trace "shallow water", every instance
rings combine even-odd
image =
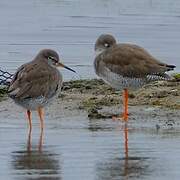
[[[178,120],[180,116],[180,112],[166,111],[159,109],[139,107],[130,107],[131,113],[131,117],[127,125],[119,121],[112,121],[112,119],[101,119],[103,120],[87,119],[87,113],[70,110],[61,111],[53,108],[63,108],[58,105],[52,106],[46,110],[45,125],[45,129],[44,133],[40,133],[37,114],[33,112],[33,130],[31,134],[28,133],[27,123],[22,109],[7,101],[0,105],[1,114],[0,123],[0,140],[1,144],[0,151],[0,159],[1,163],[0,170],[0,175],[2,179],[12,180],[13,179],[46,179],[50,180],[59,179],[69,180],[73,179],[102,180],[107,179],[118,180],[125,179],[152,180],[156,179],[160,180],[179,179],[180,173],[179,169],[180,165],[180,147],[179,143],[180,139],[180,128]]]
[[[180,138],[179,115],[175,117],[176,112],[167,114],[163,110],[160,115],[155,117],[154,112],[147,117],[142,115],[145,108],[138,111],[135,108],[135,113],[139,112],[142,116],[136,116],[129,123],[127,128],[122,122],[114,122],[110,119],[102,120],[89,120],[86,114],[81,114],[77,113],[71,116],[71,112],[54,115],[52,109],[46,115],[44,135],[40,133],[37,114],[33,115],[33,129],[32,134],[28,135],[27,123],[22,110],[17,108],[14,104],[8,102],[6,105],[0,104],[0,140],[1,144],[0,149],[0,179],[10,180],[15,179],[22,180],[27,179],[46,179],[51,180],[59,179],[70,180],[74,179],[99,180],[123,180],[132,179],[153,180],[157,179],[160,180],[179,179],[180,175],[179,166],[180,168]],[[78,71],[79,76],[75,76],[67,71],[62,71],[66,79],[89,78],[95,76],[92,65],[94,56],[93,48],[96,38],[102,33],[111,33],[115,35],[120,42],[134,42],[146,48],[156,56],[168,63],[177,64],[177,71],[180,71],[179,51],[180,43],[180,35],[179,31],[180,27],[180,1],[145,0],[141,1],[131,0],[126,1],[122,0],[102,0],[96,1],[72,0],[32,0],[26,1],[22,0],[12,1],[8,0],[6,1],[0,1],[0,19],[1,23],[0,32],[0,68],[6,69],[12,73],[19,65],[32,59],[37,52],[43,48],[52,48],[58,51],[64,62]],[[167,124],[159,129],[154,119]],[[174,128],[174,118],[177,124]]]
[[[70,124],[63,128],[63,122],[61,122],[61,128],[52,128],[46,129],[44,144],[39,152],[39,142],[37,130],[33,134],[33,141],[31,151],[29,148],[28,138],[24,130],[15,129],[3,130],[1,134],[6,134],[7,137],[1,136],[1,146],[3,147],[0,154],[1,164],[1,169],[0,171],[2,179],[56,179],[86,179],[90,180],[95,179],[99,180],[102,179],[156,179],[157,175],[161,179],[168,179],[173,178],[178,179],[179,175],[179,154],[180,152],[178,143],[180,134],[176,132],[175,138],[173,130],[166,136],[164,138],[162,133],[159,134],[152,130],[152,132],[147,129],[139,132],[133,128],[128,129],[128,145],[129,145],[127,154],[125,147],[124,130],[117,130],[116,127],[111,126],[105,121],[103,122],[89,122],[86,126],[79,128]],[[79,119],[76,123],[80,124]],[[17,137],[13,137],[15,133]]]
[[[63,73],[66,79],[89,78],[95,76],[93,68],[94,51],[93,49],[96,38],[103,33],[113,33],[120,42],[132,42],[140,45],[148,49],[156,57],[168,63],[177,65],[176,71],[180,71],[180,57],[179,53],[180,41],[180,35],[179,31],[180,27],[180,2],[177,0],[172,1],[168,0],[163,1],[159,0],[145,0],[141,1],[131,0],[126,1],[122,0],[100,0],[96,1],[88,0],[57,0],[53,1],[49,0],[34,0],[26,1],[22,0],[12,1],[9,0],[0,2],[0,19],[1,23],[0,32],[0,68],[5,68],[13,73],[19,65],[32,59],[39,50],[43,48],[52,48],[58,51],[63,62],[77,70],[79,74],[79,77],[64,70]]]

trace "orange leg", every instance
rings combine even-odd
[[[29,110],[27,110],[27,114],[29,125],[29,130],[31,133],[32,127],[32,122],[31,111]]]
[[[123,100],[124,112],[118,117],[113,117],[115,116],[112,117],[114,121],[115,120],[122,120],[123,119],[125,121],[129,120],[128,119],[128,90],[126,89],[124,89],[123,96]]]
[[[124,114],[123,118],[126,122],[128,119],[128,90],[126,89],[124,89]]]
[[[44,112],[43,108],[39,107],[37,111],[38,111],[39,116],[40,120],[40,125],[42,132],[44,128]]]

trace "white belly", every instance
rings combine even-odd
[[[126,88],[131,89],[136,89],[142,86],[147,83],[145,78],[135,78],[123,77],[123,76],[112,72],[107,68],[104,67],[104,70],[98,74],[104,81],[112,87],[118,90],[121,90]]]
[[[57,96],[58,92],[56,95],[50,98],[47,98],[43,96],[40,96],[36,98],[29,98],[22,100],[14,99],[14,102],[19,105],[28,110],[36,110],[40,107],[44,107],[50,103],[56,98],[57,98]]]

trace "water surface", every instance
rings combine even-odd
[[[177,0],[172,1],[168,0],[163,1],[159,0],[145,0],[141,1],[131,0],[126,1],[120,0],[73,0],[57,0],[53,1],[49,0],[34,0],[26,1],[22,0],[12,1],[9,0],[0,2],[0,19],[1,23],[0,32],[0,68],[5,68],[13,73],[20,64],[30,61],[41,48],[51,48],[58,51],[62,60],[67,64],[71,66],[79,72],[80,78],[66,71],[63,72],[65,79],[88,78],[95,77],[94,71],[92,66],[94,57],[94,43],[97,37],[103,33],[113,33],[119,42],[130,42],[138,44],[149,50],[156,57],[168,63],[177,65],[176,71],[180,71],[179,51],[180,43],[180,35],[179,31],[180,27],[180,2]]]
[[[180,128],[179,123],[180,111],[165,110],[157,108],[134,107],[130,106],[131,114],[127,125],[121,121],[112,121],[112,119],[89,119],[85,112],[69,108],[57,101],[47,108],[46,107],[45,126],[44,134],[40,132],[37,113],[33,112],[32,116],[33,122],[32,134],[28,134],[27,121],[24,112],[21,108],[15,105],[9,100],[0,103],[0,140],[1,144],[0,151],[0,175],[2,179],[12,180],[16,179],[20,180],[39,179],[52,179],[77,180],[81,179],[94,180],[104,180],[108,179],[117,180],[126,179],[151,180],[156,179],[160,180],[179,179],[180,173],[179,169],[180,165]]]
[[[175,118],[177,122],[175,129],[173,126],[157,129],[156,122],[154,122],[155,117],[153,113],[148,118],[143,116],[142,110],[140,111],[141,117],[136,117],[130,121],[127,128],[122,122],[114,122],[110,119],[100,120],[89,120],[86,113],[82,114],[78,113],[72,116],[64,114],[65,109],[59,114],[54,115],[52,109],[49,113],[46,110],[45,131],[42,135],[40,132],[37,114],[33,114],[33,129],[32,134],[28,134],[27,123],[22,109],[18,109],[14,104],[7,102],[6,105],[0,104],[0,140],[1,144],[0,149],[0,175],[1,179],[12,180],[16,179],[21,180],[39,179],[58,180],[62,179],[67,180],[77,180],[81,179],[92,180],[137,180],[160,180],[179,179],[180,175],[179,166],[180,168],[180,131],[178,121],[179,118],[170,113],[167,117],[165,112],[155,118],[162,122]],[[8,0],[4,1],[0,1],[0,68],[6,69],[13,73],[18,66],[32,59],[39,50],[43,48],[51,48],[58,51],[64,63],[72,67],[79,72],[80,77],[74,75],[66,71],[62,71],[66,79],[88,78],[95,77],[93,67],[94,51],[93,49],[96,38],[102,33],[111,33],[115,35],[120,42],[131,42],[136,43],[146,48],[157,57],[168,63],[177,65],[177,71],[180,71],[179,51],[180,43],[180,2],[176,0],[172,1],[168,0],[130,0],[126,1],[122,0],[36,0],[28,0],[30,1],[19,0],[13,1]],[[135,122],[140,118],[139,123]]]
[[[128,126],[121,122],[113,122],[111,119],[107,120],[89,120],[84,116],[77,116],[64,118],[52,119],[51,116],[46,116],[46,126],[44,134],[40,134],[38,122],[34,118],[33,131],[29,136],[25,124],[25,119],[18,119],[13,123],[11,118],[11,124],[5,120],[0,122],[0,131],[1,129],[0,140],[1,144],[0,153],[1,164],[0,171],[1,178],[9,180],[14,179],[60,179],[69,180],[73,179],[102,180],[110,179],[114,180],[129,179],[140,179],[144,180],[159,179],[168,180],[171,178],[178,179],[180,175],[179,166],[180,168],[180,148],[179,146],[180,132],[178,128],[174,129],[160,129],[158,132],[153,123],[148,126],[130,122]]]

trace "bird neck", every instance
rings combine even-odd
[[[95,57],[99,56],[99,54],[103,53],[105,50],[106,49],[100,48],[99,48],[95,50]]]

